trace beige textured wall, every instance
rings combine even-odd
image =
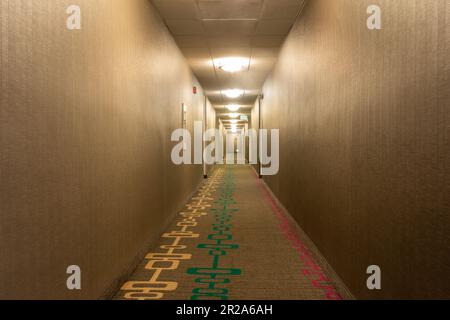
[[[81,0],[71,1],[1,0],[1,13],[0,204],[0,298],[98,298],[111,288],[115,280],[133,264],[134,260],[160,233],[167,222],[195,189],[202,178],[202,167],[174,167],[170,161],[170,134],[173,129],[181,127],[181,103],[185,102],[189,108],[188,117],[191,128],[194,120],[202,120],[204,98],[201,91],[196,97],[192,93],[192,85],[198,85],[170,35],[147,0]],[[67,291],[66,286],[66,267],[74,263],[82,268],[82,291]],[[66,30],[66,8],[75,2],[82,8],[82,31]]]
[[[268,184],[309,235],[356,296],[360,298],[450,298],[450,121],[450,2],[445,0],[310,0],[287,40],[272,76],[265,84],[263,112],[265,128],[281,128],[281,159],[279,176],[265,178]],[[382,7],[383,31],[370,31],[366,28],[367,6],[375,3]],[[382,290],[374,292],[366,289],[366,267],[373,264],[381,265],[382,273]]]

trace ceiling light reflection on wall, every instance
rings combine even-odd
[[[249,63],[249,59],[233,57],[229,57],[231,58],[223,58],[215,60],[215,65],[220,69],[226,72],[234,73],[237,72],[241,71],[246,68],[248,68]]]
[[[229,111],[235,112],[239,110],[240,108],[240,106],[238,105],[228,105],[227,107]]]
[[[243,95],[244,94],[244,90],[238,89],[228,89],[230,90],[225,90],[222,92],[226,97],[231,98],[237,98]]]

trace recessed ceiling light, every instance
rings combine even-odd
[[[227,107],[229,111],[235,112],[239,110],[240,108],[240,106],[238,105],[228,105]],[[235,113],[234,115],[236,115]]]
[[[215,60],[215,65],[220,69],[224,71],[232,73],[241,71],[247,67],[248,68],[249,63],[249,59],[233,57],[229,58],[223,58]]]
[[[235,124],[239,123],[238,122],[237,120],[230,120],[230,123]]]
[[[226,97],[231,98],[237,98],[243,95],[244,94],[244,90],[236,89],[228,89],[230,90],[225,90],[222,92]]]
[[[230,118],[234,118],[234,119],[239,117],[239,114],[237,113],[230,113],[229,116]]]

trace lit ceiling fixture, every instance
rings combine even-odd
[[[249,59],[233,57],[229,57],[231,58],[223,58],[215,60],[215,65],[220,69],[226,72],[234,73],[237,72],[241,71],[247,67],[248,68],[249,63]]]
[[[235,124],[239,123],[238,122],[237,120],[230,120],[230,123]]]
[[[235,112],[239,110],[240,108],[240,106],[238,105],[228,105],[227,107],[229,111]],[[233,114],[233,115],[237,115],[236,117],[238,116],[237,114]]]
[[[237,113],[231,113],[230,112],[229,117],[234,119],[239,117],[239,114]]]
[[[228,89],[230,90],[225,90],[221,92],[227,97],[230,98],[237,98],[243,95],[244,94],[244,90],[238,89]]]

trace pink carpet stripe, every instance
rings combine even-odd
[[[325,274],[313,257],[310,251],[300,238],[297,235],[290,225],[289,221],[283,211],[277,203],[263,181],[257,177],[258,184],[265,198],[279,222],[279,227],[294,249],[298,252],[300,260],[301,260],[304,266],[301,271],[303,275],[309,279],[313,287],[322,290],[324,293],[324,299],[329,300],[342,300],[342,297],[336,292],[335,288],[329,278]]]

